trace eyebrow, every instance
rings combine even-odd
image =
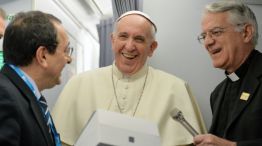
[[[216,29],[224,29],[226,28],[219,26],[215,26],[217,27],[214,27],[210,29],[208,29],[207,31],[200,33],[202,34],[200,35],[205,34],[208,32],[212,31]]]

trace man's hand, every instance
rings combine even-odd
[[[234,142],[224,139],[221,138],[211,134],[205,134],[203,135],[198,135],[194,137],[194,144],[197,146],[237,146],[236,142]]]

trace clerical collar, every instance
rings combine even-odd
[[[118,79],[127,78],[133,80],[131,79],[136,79],[141,77],[145,75],[147,73],[148,67],[147,63],[145,63],[145,64],[138,72],[134,74],[129,76],[125,76],[117,67],[115,64],[115,63],[114,61],[112,65],[113,67],[113,73],[117,78]]]
[[[228,74],[225,70],[225,75],[233,82],[237,81],[245,76],[245,75],[252,60],[254,58],[255,50],[253,50],[250,54],[249,56],[243,64],[234,72],[230,74]]]
[[[234,72],[230,74],[226,74],[229,79],[234,82],[238,80],[239,80],[239,78],[235,72]]]

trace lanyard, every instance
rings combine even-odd
[[[34,94],[37,98],[36,94],[36,91],[33,86],[32,84],[26,76],[21,70],[21,69],[11,64],[8,64],[11,68],[15,70],[15,71],[23,80],[31,90]]]
[[[26,75],[23,73],[21,69],[14,65],[10,64],[8,64],[23,80],[28,86],[30,89],[34,94],[38,101],[40,97],[39,98],[37,97],[37,93],[34,87]],[[59,132],[58,134],[53,123],[52,117],[51,120],[50,126],[53,137],[55,141],[56,146],[61,146],[61,142]],[[43,113],[43,109],[40,107],[42,111]],[[50,116],[51,118],[51,115]]]

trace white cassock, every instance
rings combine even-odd
[[[184,116],[191,125],[200,133],[205,133],[206,129],[198,106],[187,84],[182,80],[173,75],[164,72],[145,65],[139,72],[131,76],[123,76],[121,72],[117,69],[115,65],[100,68],[77,75],[71,78],[63,90],[52,112],[54,122],[63,142],[73,146],[80,134],[82,129],[85,125],[93,112],[97,109],[104,109],[112,111],[119,112],[132,116],[145,119],[153,122],[158,125],[162,146],[186,145],[192,143],[193,139],[189,132],[184,129],[181,125],[170,117],[170,111],[175,107],[181,110]]]

